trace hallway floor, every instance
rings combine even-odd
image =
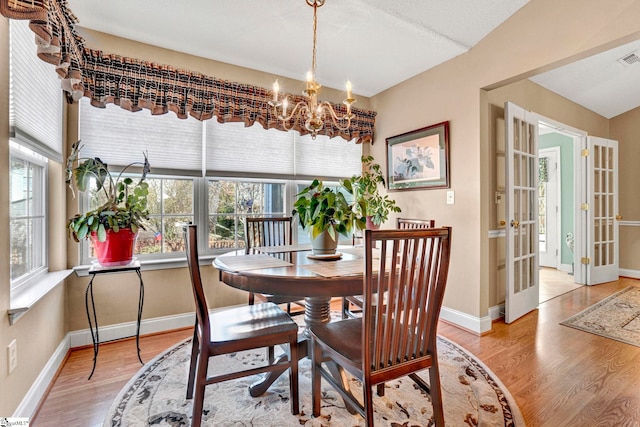
[[[567,273],[568,272],[546,267],[541,267],[539,274],[539,282],[540,286],[539,291],[539,303],[542,303],[565,293],[572,291],[581,287],[582,285],[574,283],[574,276]]]

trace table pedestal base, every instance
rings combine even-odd
[[[300,360],[306,357],[311,358],[312,352],[311,344],[310,327],[316,325],[328,323],[331,319],[330,312],[330,297],[305,297],[305,315],[304,313],[305,326],[304,331],[299,335],[298,344],[298,359]],[[251,397],[257,397],[265,393],[270,386],[286,371],[286,368],[269,372],[259,381],[250,386],[249,390]],[[345,374],[342,368],[338,365],[334,363],[328,363],[327,367],[336,380],[342,384],[348,392],[349,391],[348,382]],[[286,352],[276,360],[276,363],[283,361],[289,356]],[[353,414],[357,412],[345,401],[348,411]]]

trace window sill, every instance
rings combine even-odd
[[[145,259],[139,259],[141,267],[141,271],[147,271],[180,268],[187,268],[187,262],[185,256],[178,258],[152,259],[143,260]],[[85,277],[89,275],[90,264],[86,265],[81,265],[73,267],[73,271],[80,277]],[[216,258],[216,255],[207,255],[199,257],[199,261],[200,265],[210,265],[212,261]]]
[[[45,273],[33,282],[19,287],[16,291],[11,291],[10,304],[10,308],[8,311],[10,325],[12,325],[24,314],[39,301],[66,279],[74,270],[62,270],[60,271]]]

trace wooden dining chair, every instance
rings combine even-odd
[[[193,406],[191,426],[200,426],[202,417],[205,389],[207,385],[238,378],[281,369],[289,369],[290,395],[292,415],[299,413],[298,389],[297,324],[279,307],[272,303],[268,303],[243,306],[213,312],[209,312],[202,284],[198,261],[197,238],[197,229],[195,225],[188,225],[184,229],[187,258],[196,308],[196,321],[194,331],[186,397],[193,400]],[[265,347],[269,363],[264,366],[233,372],[228,372],[212,377],[208,376],[207,371],[210,357]],[[274,345],[288,344],[288,358],[284,358],[279,362],[275,362]]]
[[[365,230],[365,266],[363,284],[364,305],[362,317],[342,320],[335,322],[311,326],[312,348],[312,403],[314,416],[320,416],[321,398],[321,377],[338,390],[348,404],[358,411],[364,418],[367,426],[374,426],[372,386],[381,386],[384,382],[407,375],[431,396],[435,425],[439,427],[444,425],[436,342],[436,330],[447,279],[450,250],[451,228],[443,228],[399,230]],[[337,364],[361,381],[364,395],[363,404],[327,369],[326,364]],[[386,291],[387,301],[385,305],[377,305],[375,295]],[[417,373],[429,368],[429,383],[423,380]],[[375,259],[373,253],[376,246],[380,252]]]
[[[355,295],[353,296],[349,296],[343,297],[342,306],[342,319],[356,317],[357,313],[361,313],[363,303],[361,295]],[[435,227],[435,220],[401,218],[397,218],[397,229],[422,229]],[[355,305],[355,309],[351,308]]]
[[[245,221],[245,250],[247,254],[256,252],[256,247],[270,247],[284,245],[292,245],[292,217],[248,217]],[[256,294],[250,291],[249,296],[249,305],[254,305],[256,298],[262,302],[272,302],[276,304],[287,304],[287,313],[291,314],[291,302],[304,306],[303,298],[299,296],[277,296],[265,294]],[[275,255],[285,258],[291,258],[291,252]]]

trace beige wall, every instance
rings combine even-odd
[[[640,1],[632,0],[612,2],[569,0],[558,2],[554,0],[532,0],[467,53],[406,81],[372,98],[372,106],[378,113],[376,124],[377,134],[371,152],[378,159],[385,159],[385,138],[446,120],[451,123],[451,189],[455,191],[455,205],[446,205],[445,190],[430,190],[392,193],[403,209],[403,215],[434,218],[438,224],[454,226],[449,282],[444,302],[445,307],[476,317],[486,316],[490,306],[500,299],[497,287],[499,280],[495,272],[499,250],[497,243],[491,243],[487,232],[495,227],[495,210],[492,191],[492,169],[496,164],[491,152],[495,142],[490,141],[488,96],[482,89],[494,89],[558,65],[605,50],[613,46],[640,37],[640,25],[631,17],[640,15]],[[528,87],[518,87],[516,91],[534,107],[542,106],[543,99],[530,101],[527,95]],[[573,120],[558,106],[544,108],[561,120]],[[588,118],[574,118],[575,125],[585,124],[586,131],[593,128]],[[606,122],[595,134],[609,131]]]
[[[65,308],[64,287],[58,287],[31,309],[13,325],[9,325],[7,313],[10,299],[9,285],[10,279],[10,268],[9,257],[1,255],[0,260],[0,327],[0,415],[11,416],[65,335]],[[8,232],[9,216],[9,150],[8,146],[9,134],[9,124],[8,120],[9,102],[8,19],[0,16],[0,169],[0,221],[5,231],[0,240],[0,254],[8,254],[10,244]],[[49,205],[51,220],[49,224],[52,230],[50,246],[51,257],[50,262],[52,269],[60,269],[64,264],[65,241],[64,234],[65,213],[62,205],[54,201],[61,201],[63,177],[61,166],[51,165],[49,175],[52,183],[50,187],[50,200],[54,202]],[[17,368],[9,376],[7,366],[7,347],[13,339],[17,339],[18,363]]]
[[[610,138],[619,141],[619,212],[622,217],[622,221],[630,221],[636,225],[621,225],[620,230],[620,267],[624,269],[640,270],[640,199],[638,191],[638,183],[640,183],[640,169],[638,165],[640,158],[640,107],[611,119],[611,129]]]

